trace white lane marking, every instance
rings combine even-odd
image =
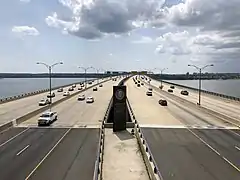
[[[50,150],[43,158],[37,165],[29,174],[25,179],[26,180],[28,180],[37,169],[43,162],[50,154],[57,146],[69,132],[70,132],[71,128],[67,130],[64,134],[57,142]]]
[[[28,128],[24,130],[19,133],[6,141],[4,143],[0,144],[0,148],[6,144],[14,139],[25,132],[31,128]]]
[[[188,128],[187,128],[191,133],[203,143],[207,146],[214,152],[218,155],[229,164],[235,169],[239,172],[240,172],[240,169],[225,157],[222,155],[215,149],[200,137],[198,135]]]
[[[26,150],[30,145],[28,145],[25,147],[20,151],[16,154],[18,156]]]
[[[237,146],[235,146],[236,149],[240,151],[240,148]]]

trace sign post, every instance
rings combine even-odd
[[[113,110],[114,114],[113,121],[113,130],[114,132],[126,130],[127,112],[126,95],[126,86],[114,86],[113,89]]]

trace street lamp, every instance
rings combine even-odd
[[[80,68],[84,70],[85,74],[85,81],[84,79],[85,83],[85,90],[87,87],[87,83],[86,80],[87,82],[86,75],[87,70],[91,69],[95,69],[91,66],[89,67],[84,68],[86,67],[79,67],[81,66],[77,67]]]
[[[163,71],[167,70],[169,68],[158,69],[160,68],[155,68],[156,70],[160,70],[161,74],[160,78],[161,80],[161,88],[162,86],[162,75]]]
[[[102,68],[101,68],[99,69],[98,70],[103,72],[102,75],[102,80],[104,77],[103,73],[104,75],[104,71],[105,72],[107,71]]]
[[[201,105],[201,76],[202,70],[206,68],[206,67],[215,66],[213,64],[209,64],[202,67],[198,67],[194,65],[189,64],[187,65],[195,68],[198,70],[199,70],[199,90],[198,88],[199,94],[199,100],[198,105]]]
[[[62,62],[58,62],[54,64],[50,65],[47,64],[43,62],[39,62],[35,63],[39,65],[40,64],[41,64],[45,66],[45,68],[46,66],[49,72],[49,81],[50,95],[50,103],[49,108],[51,112],[52,97],[52,92],[51,94],[52,90],[52,86],[51,79],[52,68],[57,65],[62,64],[64,63]]]

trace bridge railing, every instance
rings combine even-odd
[[[132,121],[133,122],[135,123],[134,132],[136,136],[141,152],[143,156],[144,161],[146,165],[150,179],[153,180],[163,180],[162,176],[155,160],[148,144],[145,138],[141,128],[132,109],[128,99],[127,100],[127,105]]]
[[[204,90],[202,90],[200,91],[206,94],[212,95],[224,98],[236,101],[240,101],[240,98],[236,97],[223,94],[210,91]],[[191,87],[175,83],[174,83],[167,81],[161,81],[168,84],[177,86],[183,88],[190,89],[194,91],[199,91],[198,88]],[[156,78],[155,80],[157,80]]]

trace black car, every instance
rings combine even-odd
[[[159,102],[159,104],[163,106],[167,106],[167,101],[162,99],[160,99]]]
[[[144,84],[142,81],[141,85],[143,86]]]
[[[137,87],[140,87],[140,84],[137,84]]]
[[[172,89],[168,89],[168,92],[173,93],[173,90]]]
[[[185,90],[182,90],[181,93],[183,95],[187,95],[185,96],[189,95],[189,92]]]
[[[174,86],[170,86],[171,90],[172,89],[176,88]]]
[[[74,91],[74,88],[71,87],[67,90],[70,91]]]
[[[94,86],[93,91],[97,91],[97,87],[95,87]]]

